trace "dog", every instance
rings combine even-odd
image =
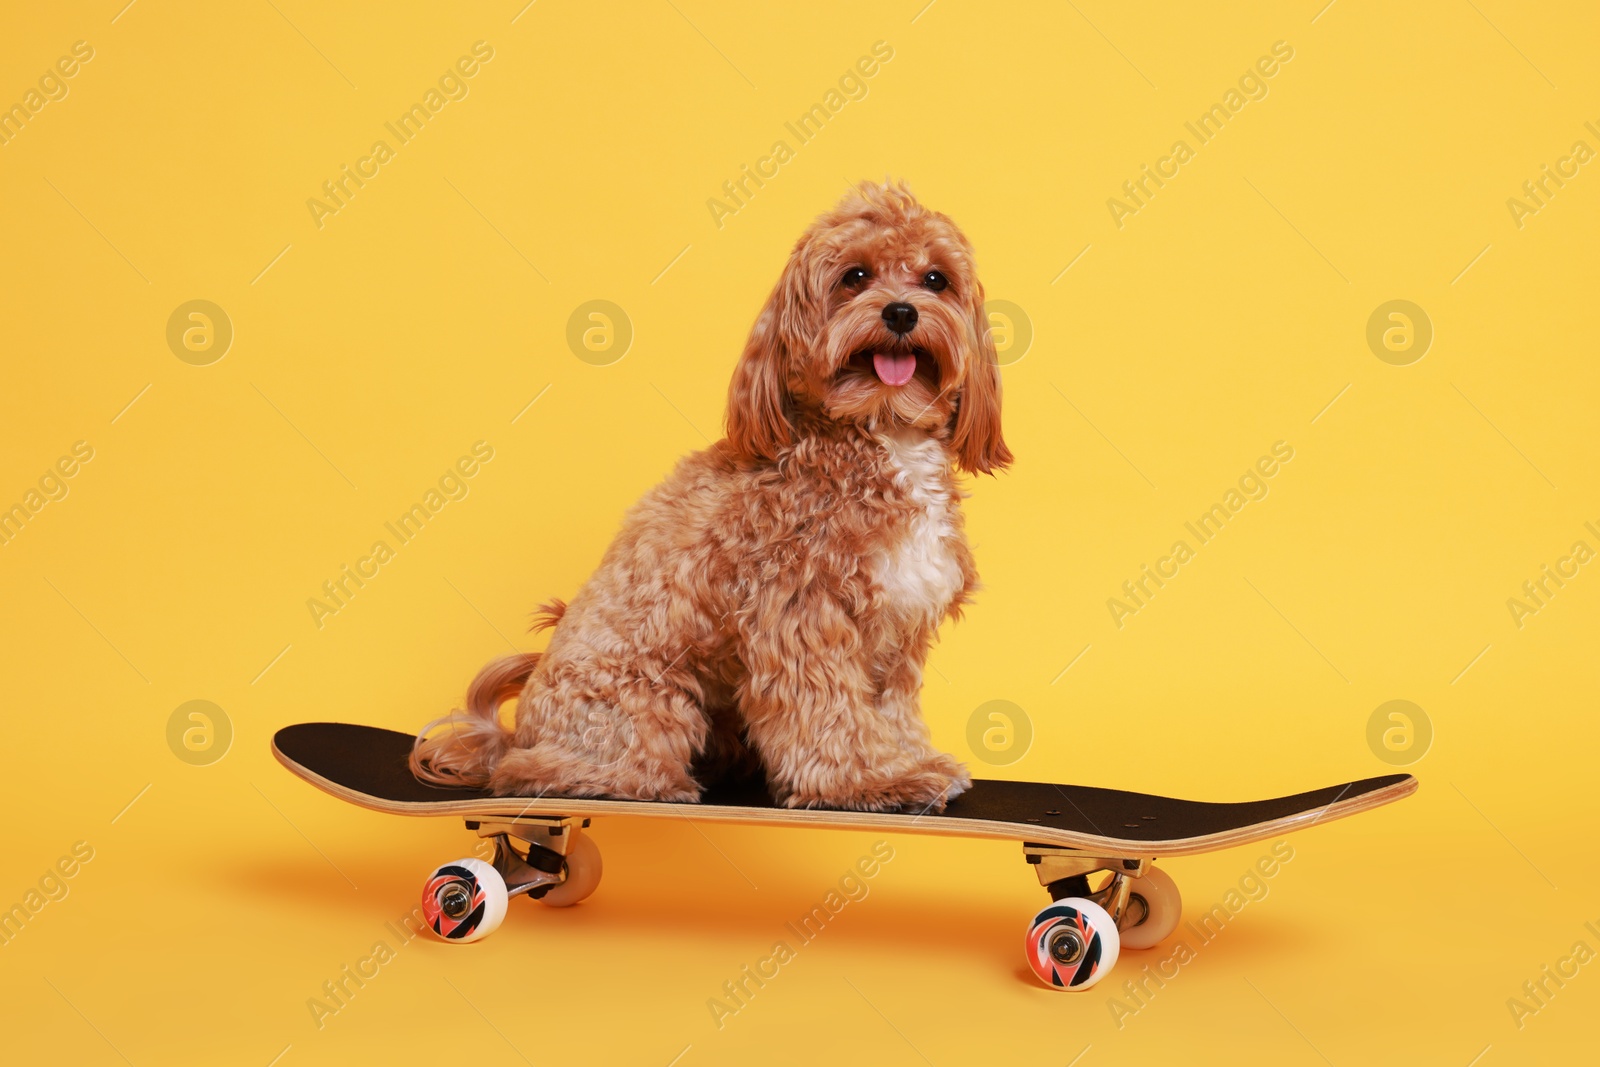
[[[1001,431],[1001,382],[971,245],[950,219],[921,205],[903,184],[863,184],[804,231],[752,329],[729,386],[725,439],[689,457],[632,508],[596,572],[570,602],[542,605],[535,629],[554,628],[545,652],[510,656],[486,665],[469,688],[466,708],[429,723],[419,735],[409,762],[417,779],[436,784],[487,787],[498,795],[552,795],[693,802],[707,781],[762,771],[773,799],[781,805],[870,811],[937,810],[971,785],[967,768],[933,746],[918,706],[926,654],[944,618],[956,619],[978,585],[954,472],[993,473],[1013,461]],[[516,697],[515,728],[501,724],[499,705]]]

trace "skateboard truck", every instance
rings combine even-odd
[[[1053,900],[1036,915],[1027,942],[1030,962],[1039,978],[1059,988],[1081,988],[1092,984],[1114,965],[1121,948],[1151,948],[1175,930],[1181,916],[1181,899],[1175,883],[1165,871],[1155,866],[1153,857],[1108,856],[1064,846],[1024,843],[1024,856]],[[1095,889],[1091,877],[1103,873],[1109,876]]]
[[[1026,861],[1035,867],[1040,882],[1056,901],[1071,897],[1091,900],[1102,907],[1119,927],[1136,927],[1148,918],[1150,907],[1145,897],[1133,891],[1134,880],[1145,876],[1154,860],[1143,858],[1101,857],[1072,848],[1026,843],[1023,847]],[[1099,889],[1090,889],[1090,876],[1104,871],[1111,876]]]
[[[465,820],[466,827],[482,838],[494,839],[495,849],[491,864],[504,880],[508,898],[524,894],[537,900],[567,878],[566,858],[580,830],[589,826],[589,818],[549,816],[512,816],[500,818]],[[524,846],[520,851],[513,842],[514,838]]]
[[[582,830],[590,824],[583,816],[518,814],[506,816],[475,817],[465,820],[467,828],[494,842],[492,862],[469,856],[435,868],[425,884],[422,902],[423,919],[441,938],[458,943],[474,942],[496,929],[505,917],[510,897],[526,896],[553,907],[566,907],[580,902],[593,892],[602,877],[603,866],[598,847]]]

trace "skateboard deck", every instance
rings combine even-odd
[[[436,935],[458,944],[481,939],[504,922],[510,897],[525,895],[557,908],[580,902],[596,889],[603,869],[597,845],[583,832],[594,815],[627,815],[797,827],[863,829],[1008,840],[1022,843],[1025,858],[1053,899],[1029,923],[1023,948],[1034,974],[1056,989],[1086,990],[1110,972],[1122,948],[1150,948],[1174,932],[1181,917],[1181,899],[1174,881],[1153,861],[1256,842],[1386,804],[1415,792],[1418,782],[1408,774],[1390,774],[1266,800],[1224,803],[1192,801],[1098,787],[980,779],[941,812],[866,812],[832,809],[793,809],[776,805],[761,781],[712,785],[698,802],[667,802],[550,796],[501,798],[481,789],[438,786],[417,781],[408,767],[413,735],[379,728],[341,723],[303,723],[277,731],[272,751],[289,771],[341,799],[377,811],[401,815],[461,817],[480,837],[494,839],[493,862],[468,857],[437,866],[424,883],[422,917]]]
[[[368,726],[333,723],[304,723],[280,729],[273,742],[275,756],[294,774],[347,802],[391,814],[476,817],[631,815],[794,826],[869,829],[1032,842],[1107,854],[1151,858],[1202,853],[1270,838],[1390,803],[1414,792],[1418,781],[1407,773],[1379,776],[1272,799],[1226,803],[1191,801],[1097,787],[980,779],[939,813],[791,809],[774,804],[761,782],[708,789],[699,803],[555,797],[499,797],[478,789],[435,786],[417,781],[407,765],[414,735]]]

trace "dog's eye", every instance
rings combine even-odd
[[[935,291],[942,291],[948,287],[948,278],[938,270],[930,270],[923,275],[922,282],[926,288]]]
[[[841,284],[846,287],[853,288],[857,287],[864,283],[869,276],[867,271],[860,267],[852,267],[845,272],[841,279]]]

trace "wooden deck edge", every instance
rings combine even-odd
[[[1414,777],[1344,800],[1274,820],[1215,834],[1156,842],[1142,842],[991,820],[953,819],[942,816],[807,809],[758,809],[628,800],[496,798],[416,803],[388,802],[338,784],[291,760],[273,744],[273,754],[291,773],[343,801],[375,811],[402,816],[478,818],[526,815],[624,815],[757,825],[866,830],[1037,843],[1073,848],[1105,857],[1152,858],[1201,854],[1261,841],[1383,806],[1413,794],[1419,786]]]

